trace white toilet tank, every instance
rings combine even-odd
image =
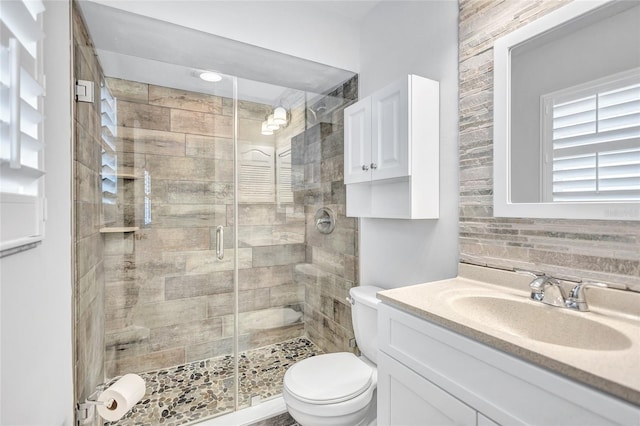
[[[377,364],[378,335],[377,316],[377,307],[380,300],[376,298],[376,293],[385,289],[374,286],[358,286],[350,289],[350,295],[352,299],[352,324],[354,329],[355,337],[358,346],[363,355],[372,362]]]

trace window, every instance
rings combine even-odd
[[[292,165],[291,148],[288,146],[279,150],[278,150],[276,158],[277,182],[277,204],[294,203],[292,187]]]
[[[640,69],[633,70],[546,95],[541,97],[543,129],[542,141],[543,151],[543,201],[623,201],[640,199]]]
[[[38,0],[2,1],[0,19],[1,44],[0,49],[0,242],[0,257],[32,247],[44,238],[44,169],[43,110],[44,82],[42,58],[42,15],[45,6]]]
[[[101,89],[101,116],[102,160],[102,169],[101,173],[102,179],[102,198],[103,204],[114,205],[117,203],[118,177],[116,147],[117,128],[115,123],[117,123],[116,102],[110,91],[103,81]]]
[[[241,203],[275,203],[275,172],[274,149],[273,147],[246,144],[241,144],[239,151],[238,201]]]

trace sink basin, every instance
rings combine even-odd
[[[540,342],[574,348],[605,351],[625,350],[631,347],[632,342],[628,337],[611,326],[589,318],[584,314],[546,305],[526,299],[513,299],[494,296],[483,296],[475,295],[456,298],[450,301],[451,306],[456,313],[473,321],[482,324],[484,328],[489,328],[520,337],[534,340]]]

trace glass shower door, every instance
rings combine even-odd
[[[173,419],[200,418],[235,410],[234,347],[235,343],[236,257],[234,230],[235,198],[234,167],[235,137],[234,78],[225,76],[215,84],[195,80],[193,91],[172,87],[151,81],[142,82],[107,76],[104,90],[113,111],[111,124],[105,123],[103,130],[112,144],[105,146],[103,156],[103,192],[108,186],[110,193],[103,205],[106,377],[111,378],[132,372],[141,374],[148,385],[149,405],[161,408],[155,415]],[[155,62],[154,66],[160,69],[169,65]],[[152,423],[158,419],[142,419]]]
[[[293,267],[305,259],[305,223],[304,210],[301,204],[295,205],[291,188],[291,137],[304,131],[304,119],[300,117],[304,110],[304,92],[258,82],[238,79],[238,133],[236,165],[238,186],[237,213],[238,250],[240,257],[238,264],[238,384],[239,388],[238,407],[244,408],[281,393],[285,360],[281,342],[302,336],[304,332],[303,312],[304,294],[293,282]],[[279,124],[272,124],[276,108],[280,114]]]

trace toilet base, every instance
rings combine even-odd
[[[340,416],[319,416],[301,412],[287,405],[287,409],[290,415],[302,426],[376,426],[377,422],[377,390],[375,390],[370,403],[362,409],[355,412]]]

